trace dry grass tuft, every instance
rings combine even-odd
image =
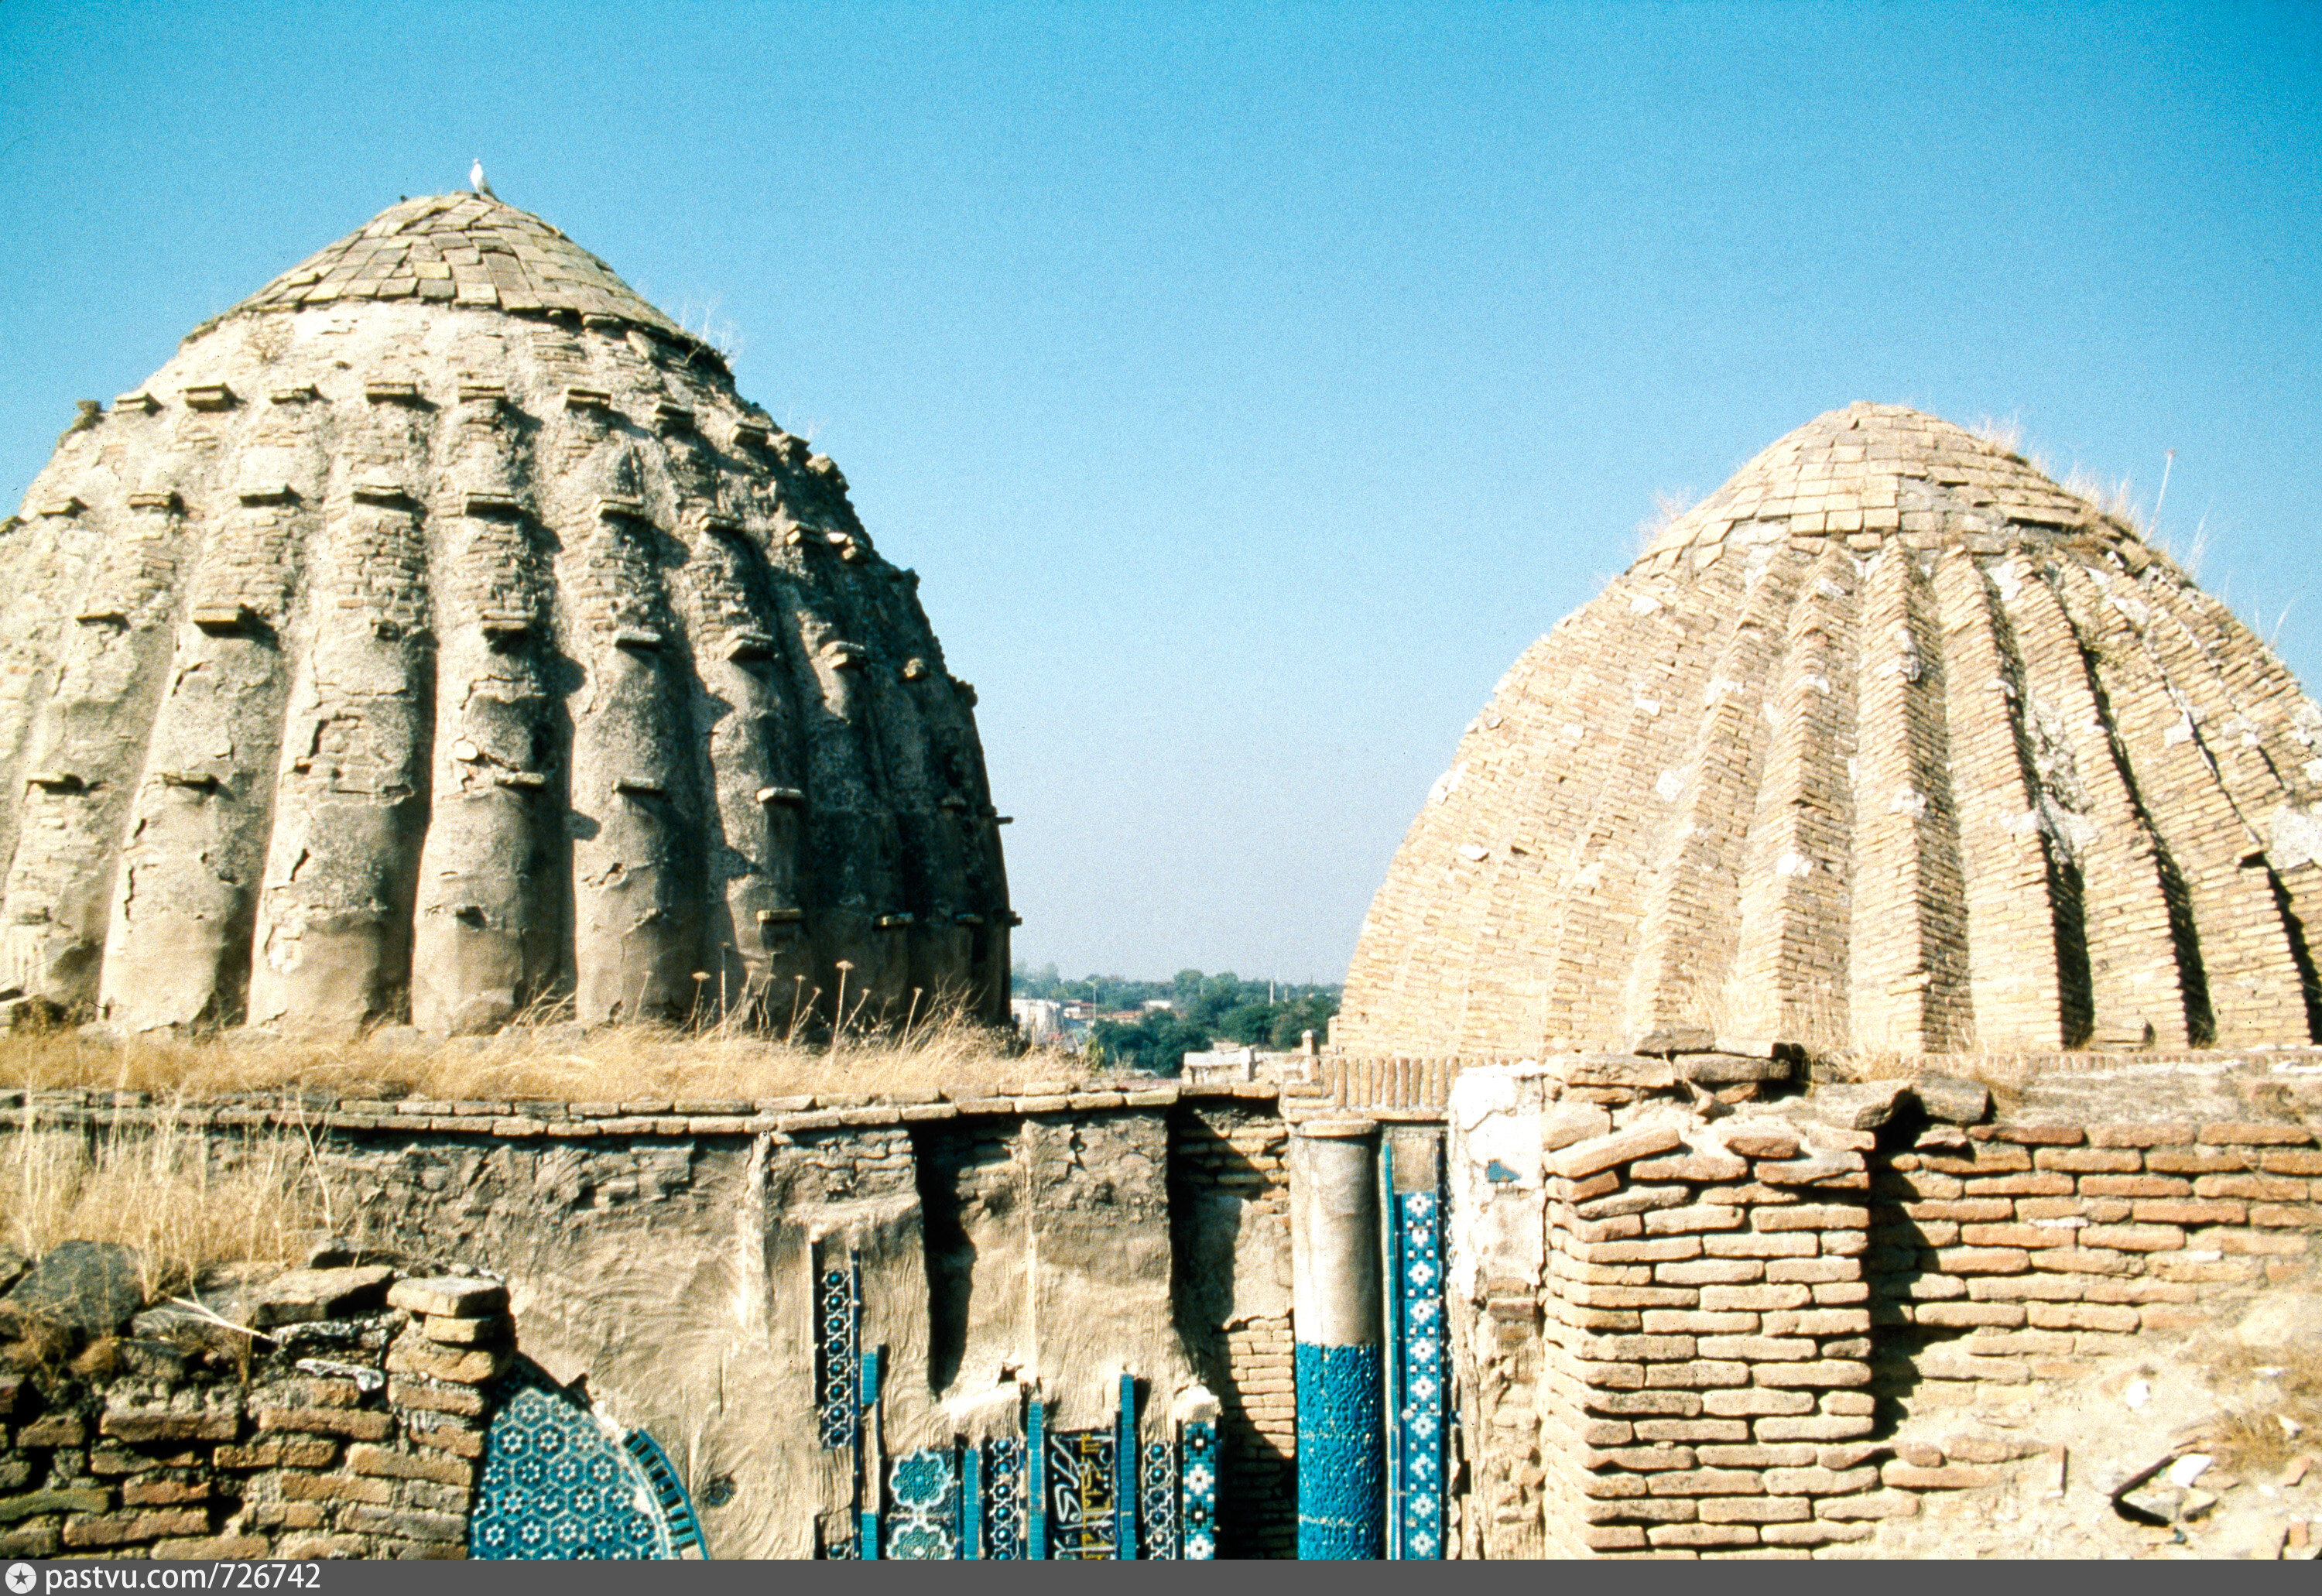
[[[282,1133],[250,1138],[229,1163],[213,1159],[208,1137],[169,1119],[92,1140],[78,1128],[44,1128],[36,1113],[17,1115],[14,1127],[0,1132],[0,1239],[35,1258],[66,1239],[122,1244],[137,1250],[147,1300],[182,1290],[200,1270],[215,1263],[295,1259],[330,1217],[330,1197],[309,1143]]]
[[[2296,1454],[2322,1451],[2322,1346],[2312,1344],[2260,1350],[2226,1341],[2211,1349],[2208,1361],[2212,1379],[2221,1387],[2240,1387],[2238,1397],[2227,1406],[2217,1436],[2206,1442],[2232,1471],[2254,1477],[2281,1471]]]
[[[2002,418],[1985,415],[1966,429],[1970,434],[2002,454],[2023,460],[2024,430],[2019,415]]]
[[[359,1098],[377,1095],[453,1099],[623,1100],[652,1098],[755,1099],[838,1092],[867,1095],[954,1085],[985,1085],[1080,1072],[1077,1058],[1007,1057],[1008,1034],[940,1017],[899,1037],[848,1036],[829,1046],[773,1041],[741,1029],[699,1031],[645,1025],[609,1026],[582,1035],[573,1026],[514,1026],[492,1037],[428,1041],[298,1040],[243,1032],[192,1039],[157,1034],[115,1041],[64,1031],[0,1035],[0,1086],[44,1090],[89,1088],[200,1099],[234,1092],[320,1090]]]
[[[1658,490],[1653,494],[1654,511],[1637,524],[1632,554],[1640,557],[1650,551],[1663,534],[1699,502],[1701,497],[1690,488]]]
[[[2065,490],[2094,505],[2099,512],[2133,531],[2141,541],[2151,542],[2152,534],[2147,514],[2134,495],[2132,480],[2125,478],[2109,484],[2077,465],[2061,482]]]

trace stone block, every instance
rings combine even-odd
[[[335,1474],[311,1474],[284,1473],[278,1482],[282,1500],[328,1502],[357,1502],[381,1505],[393,1501],[393,1486],[389,1481]]]
[[[1577,1143],[1559,1153],[1552,1163],[1553,1172],[1565,1180],[1579,1179],[1681,1145],[1681,1138],[1677,1127],[1665,1124]]]
[[[1795,1417],[1815,1413],[1816,1403],[1810,1391],[1753,1387],[1705,1391],[1702,1397],[1705,1411],[1718,1415],[1744,1416],[1762,1418],[1766,1417]],[[1765,1439],[1761,1425],[1757,1434]]]
[[[379,1441],[393,1431],[394,1418],[389,1413],[324,1408],[281,1409],[262,1407],[258,1412],[258,1427],[262,1433],[281,1431],[339,1436],[346,1439]]]
[[[1812,1230],[1857,1231],[1866,1229],[1869,1221],[1867,1207],[1846,1204],[1801,1204],[1791,1206],[1760,1208],[1752,1211],[1751,1223],[1755,1230],[1770,1233]]]
[[[2313,1131],[2305,1125],[2253,1121],[2206,1123],[2199,1127],[2199,1141],[2203,1144],[2239,1145],[2312,1146],[2316,1139]]]
[[[1656,1526],[1648,1532],[1648,1538],[1655,1546],[1745,1546],[1757,1545],[1757,1529],[1751,1525],[1696,1522]]]
[[[133,1445],[203,1440],[231,1441],[239,1435],[242,1416],[236,1409],[227,1408],[182,1413],[163,1409],[108,1409],[99,1418],[100,1434]]]
[[[1818,1085],[1805,1099],[1805,1113],[1840,1128],[1863,1131],[1875,1130],[1893,1117],[1897,1104],[1909,1085],[1901,1080],[1857,1083]]]
[[[1753,1371],[1754,1383],[1778,1388],[1856,1387],[1868,1385],[1873,1377],[1869,1363],[1851,1359],[1824,1358],[1812,1361],[1759,1364]]]
[[[387,1296],[390,1305],[416,1314],[460,1318],[478,1318],[504,1311],[507,1303],[507,1287],[498,1281],[462,1277],[447,1276],[398,1281],[391,1286]]]
[[[205,1562],[233,1559],[255,1559],[268,1556],[272,1548],[263,1537],[227,1533],[213,1537],[164,1538],[155,1541],[151,1555],[157,1560]]]
[[[469,1463],[459,1457],[438,1453],[400,1452],[377,1445],[359,1444],[350,1447],[348,1464],[356,1474],[386,1478],[417,1480],[465,1488],[472,1483],[475,1472]]]
[[[2184,1232],[2179,1227],[2158,1225],[2110,1225],[2085,1227],[2079,1232],[2080,1245],[2084,1247],[2107,1248],[2125,1252],[2151,1253],[2180,1249],[2185,1245]]]
[[[462,1318],[426,1316],[416,1321],[419,1331],[426,1339],[443,1345],[472,1346],[495,1344],[512,1335],[512,1324],[505,1316],[493,1315],[482,1318]]]
[[[211,1454],[215,1466],[229,1472],[286,1467],[316,1469],[329,1466],[337,1457],[338,1442],[324,1436],[296,1436],[274,1437],[241,1446],[220,1446]]]
[[[1843,1523],[1852,1520],[1879,1520],[1916,1517],[1922,1509],[1918,1497],[1906,1491],[1884,1490],[1860,1495],[1833,1498],[1816,1502],[1816,1518]]]
[[[1663,1208],[1643,1215],[1644,1229],[1654,1235],[1682,1233],[1689,1234],[1737,1229],[1744,1223],[1745,1212],[1740,1208],[1709,1204],[1697,1204],[1690,1206]]]
[[[425,1337],[416,1326],[405,1330],[389,1349],[386,1364],[392,1374],[423,1377],[457,1384],[481,1385],[505,1371],[514,1354],[510,1346],[458,1348],[442,1345]]]
[[[1724,1495],[1758,1495],[1766,1493],[1763,1477],[1757,1470],[1696,1469],[1654,1474],[1646,1481],[1648,1492],[1653,1495],[1704,1497]]]
[[[1938,1467],[1917,1467],[1898,1460],[1887,1463],[1878,1473],[1884,1484],[1891,1489],[1916,1491],[1942,1491],[1972,1489],[1993,1483],[2004,1476],[2000,1470],[1957,1464]]]
[[[1979,1124],[1991,1111],[1991,1095],[1983,1083],[1931,1071],[1917,1076],[1912,1082],[1910,1090],[1929,1119],[1963,1126]]]
[[[100,1513],[113,1506],[113,1494],[108,1489],[70,1488],[40,1491],[0,1499],[0,1524],[12,1524],[31,1517],[65,1513]]]
[[[0,1321],[11,1317],[42,1320],[91,1337],[115,1335],[144,1304],[137,1256],[133,1249],[115,1244],[70,1240],[52,1247],[0,1300]]]
[[[213,1496],[212,1482],[204,1479],[142,1478],[126,1481],[121,1488],[121,1499],[124,1506],[171,1506],[207,1502]]]
[[[19,1449],[40,1449],[81,1446],[87,1440],[87,1427],[79,1416],[70,1412],[49,1413],[19,1429],[14,1440]]]

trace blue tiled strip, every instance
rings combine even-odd
[[[874,1466],[867,1469],[858,1461],[857,1478],[868,1486],[871,1499],[867,1503],[858,1502],[859,1556],[865,1561],[880,1558],[879,1522],[882,1483]],[[868,1414],[879,1400],[883,1348],[871,1348],[862,1355],[856,1436],[859,1440],[863,1433],[862,1415]]]
[[[962,1449],[960,1459],[961,1475],[959,1495],[960,1521],[959,1555],[964,1560],[977,1560],[983,1558],[983,1488],[982,1469],[983,1447],[971,1443]]]
[[[1139,1467],[1138,1556],[1150,1560],[1168,1560],[1179,1558],[1178,1519],[1179,1472],[1175,1446],[1166,1440],[1144,1442]]]
[[[1028,1408],[1026,1453],[1028,1518],[1025,1558],[1044,1561],[1048,1558],[1048,1531],[1047,1509],[1046,1406],[1035,1398]]]
[[[1385,1336],[1384,1411],[1387,1418],[1384,1432],[1385,1473],[1385,1557],[1401,1558],[1402,1500],[1405,1485],[1402,1455],[1403,1429],[1396,1418],[1402,1411],[1403,1290],[1399,1263],[1400,1236],[1394,1218],[1396,1214],[1394,1137],[1382,1138],[1377,1168],[1380,1213],[1389,1218],[1381,1231],[1383,1295]]]
[[[1301,1342],[1294,1346],[1299,1498],[1298,1556],[1306,1560],[1377,1559],[1384,1551],[1385,1496],[1381,1350],[1376,1345],[1327,1346]]]
[[[1396,1196],[1394,1205],[1397,1415],[1395,1555],[1416,1560],[1443,1557],[1446,1418],[1448,1387],[1445,1351],[1440,1198],[1436,1192],[1421,1191]]]
[[[847,1446],[855,1437],[860,1415],[855,1397],[859,1373],[860,1286],[858,1260],[850,1252],[844,1263],[818,1249],[817,1333],[818,1429],[821,1446],[833,1450]]]
[[[1112,1481],[1115,1508],[1114,1556],[1130,1561],[1137,1557],[1137,1504],[1138,1491],[1138,1413],[1134,1377],[1125,1373],[1120,1377]]]
[[[983,1444],[984,1506],[983,1514],[985,1539],[984,1556],[992,1559],[1019,1560],[1026,1557],[1026,1442],[1014,1436],[994,1436]]]
[[[1189,1560],[1211,1560],[1217,1556],[1217,1507],[1220,1483],[1217,1427],[1214,1421],[1198,1420],[1184,1424],[1180,1434],[1180,1513],[1183,1556]]]

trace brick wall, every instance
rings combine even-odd
[[[1285,1298],[1275,1302],[1259,1291],[1255,1301],[1239,1296],[1220,1317],[1223,1325],[1188,1324],[1181,1307],[1181,1321],[1203,1377],[1220,1395],[1223,1490],[1220,1497],[1220,1556],[1290,1557],[1296,1546],[1296,1427],[1292,1325]],[[1206,1199],[1230,1197],[1253,1209],[1242,1229],[1277,1223],[1286,1249],[1289,1203],[1285,1124],[1267,1108],[1202,1101],[1182,1107],[1172,1126],[1172,1207],[1189,1215]],[[1263,1266],[1265,1261],[1201,1257],[1180,1233],[1179,1259],[1193,1267],[1237,1271]]]
[[[1707,1554],[1791,1551],[1860,1537],[1878,1471],[1865,1464],[1874,1427],[1868,1293],[1860,1270],[1868,1222],[1866,1163],[1850,1132],[1805,1139],[1789,1127],[1748,1122],[1731,1131],[1661,1122],[1577,1143],[1555,1154],[1549,1187],[1541,1406],[1549,1551],[1560,1555],[1687,1549]]]
[[[217,1328],[207,1349],[142,1336],[96,1342],[69,1364],[0,1376],[0,1418],[7,1427],[0,1463],[0,1557],[462,1557],[489,1410],[484,1389],[514,1354],[503,1291],[474,1282],[398,1281],[384,1302],[380,1278],[370,1306],[248,1338]],[[318,1271],[313,1274],[384,1274],[384,1271]]]
[[[2092,1358],[2133,1345],[2141,1333],[2185,1331],[2229,1318],[2260,1286],[2312,1279],[2322,1213],[2322,1150],[2302,1122],[2181,1120],[2164,1123],[1990,1125],[1961,1135],[1939,1131],[1883,1158],[1875,1183],[1870,1272],[1888,1386],[1908,1382],[1917,1405],[1966,1399],[1972,1385],[2071,1377]]]

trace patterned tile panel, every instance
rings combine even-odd
[[[672,1537],[644,1471],[588,1408],[526,1362],[506,1376],[498,1408],[487,1432],[484,1465],[470,1528],[470,1554],[478,1559],[656,1559],[673,1555]]]
[[[884,1556],[893,1560],[952,1560],[961,1556],[961,1493],[958,1454],[949,1447],[920,1449],[898,1457],[889,1465],[888,1493],[890,1507],[885,1525]]]
[[[1182,1555],[1187,1560],[1209,1560],[1217,1557],[1217,1514],[1220,1482],[1220,1451],[1216,1424],[1211,1421],[1194,1421],[1183,1426],[1180,1437]]]
[[[859,1267],[851,1253],[843,1262],[818,1251],[817,1383],[820,1442],[825,1448],[840,1449],[855,1441],[860,1423],[856,1385],[860,1377],[860,1304]]]
[[[1116,1480],[1117,1437],[1112,1429],[1055,1433],[1047,1436],[1046,1503],[1050,1557],[1060,1560],[1109,1560],[1117,1557]]]
[[[983,1556],[994,1559],[1019,1560],[1026,1557],[1026,1486],[1025,1442],[1016,1437],[992,1437],[983,1444]]]
[[[1177,1448],[1168,1441],[1156,1440],[1146,1443],[1142,1448],[1138,1482],[1139,1512],[1138,1526],[1138,1556],[1145,1559],[1171,1560],[1181,1556],[1178,1542],[1178,1496],[1180,1486]]]
[[[1381,1348],[1375,1345],[1327,1346],[1301,1342],[1294,1345],[1299,1492],[1299,1557],[1304,1560],[1376,1559],[1383,1556],[1385,1519],[1384,1441]]]
[[[624,1445],[651,1485],[663,1517],[668,1526],[673,1553],[681,1556],[689,1552],[706,1559],[708,1555],[705,1538],[690,1499],[665,1452],[645,1430],[633,1429],[624,1437]]]
[[[1440,1199],[1437,1193],[1422,1191],[1399,1195],[1394,1199],[1397,1379],[1399,1442],[1394,1496],[1397,1516],[1395,1555],[1431,1560],[1443,1555],[1447,1375],[1443,1310]]]

